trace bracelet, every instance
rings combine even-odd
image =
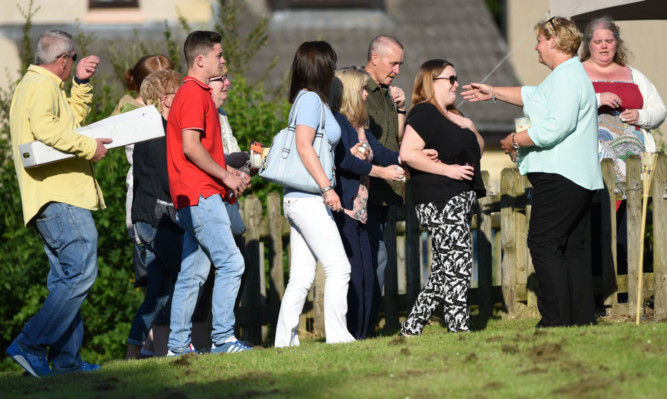
[[[512,145],[514,149],[519,149],[520,146],[519,145],[516,141],[515,138],[516,133],[513,133],[512,136]]]
[[[495,87],[492,87],[492,97],[491,99],[494,105],[495,103],[496,105],[497,101],[495,95]]]
[[[397,113],[400,114],[406,115],[404,114],[406,114],[406,110],[403,110],[397,109]]]
[[[326,187],[320,189],[321,194],[323,195],[327,192],[333,189],[333,186],[330,185]]]

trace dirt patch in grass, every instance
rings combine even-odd
[[[514,344],[503,344],[501,347],[502,352],[504,353],[513,354],[511,355],[516,354],[520,352],[518,345]]]
[[[467,355],[464,360],[465,363],[472,363],[477,362],[478,358],[478,357],[475,353],[471,353]]]
[[[567,397],[578,398],[585,397],[589,398],[596,397],[605,397],[606,395],[603,391],[611,385],[610,380],[594,377],[588,377],[565,385],[552,391],[552,393],[559,395],[563,395]]]
[[[406,339],[404,336],[400,335],[389,341],[388,346],[405,345],[406,343]]]
[[[547,342],[534,346],[528,353],[529,357],[536,362],[548,361],[552,361],[559,360],[563,354],[562,348],[562,344],[553,342]]]
[[[484,385],[485,390],[486,389],[490,389],[495,390],[503,388],[504,384],[502,382],[496,381],[492,381]]]
[[[529,369],[520,372],[520,373],[517,374],[521,376],[523,375],[527,375],[538,374],[547,373],[548,371],[547,369],[543,369],[538,367],[534,367]]]
[[[174,366],[180,367],[189,366],[194,358],[200,355],[190,354],[186,354],[179,356],[170,363],[173,367]]]
[[[401,348],[400,353],[402,355],[403,355],[407,356],[411,354],[410,350],[406,347],[405,348]]]
[[[486,339],[486,342],[494,342],[503,340],[503,337],[501,336],[493,336]]]

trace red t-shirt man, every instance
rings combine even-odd
[[[205,172],[187,159],[183,150],[183,138],[182,131],[187,130],[196,130],[201,131],[201,143],[216,163],[226,169],[218,112],[212,98],[210,87],[192,77],[187,76],[174,98],[168,119],[166,136],[168,171],[171,197],[176,209],[198,205],[200,195],[205,198],[219,193],[224,200],[228,191],[221,180]]]

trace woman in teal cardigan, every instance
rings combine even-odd
[[[524,114],[530,118],[532,126],[526,130],[513,132],[500,142],[502,149],[518,161],[519,172],[527,176],[533,187],[533,202],[528,237],[528,244],[538,280],[538,308],[542,317],[538,327],[585,325],[595,323],[593,291],[590,256],[590,237],[588,233],[591,199],[595,190],[604,187],[597,155],[597,107],[594,89],[582,65],[576,57],[582,36],[571,20],[555,17],[535,25],[539,62],[553,70],[540,85],[533,87],[493,87],[485,84],[475,83],[465,86],[464,98],[471,102],[491,100],[500,100],[523,107]]]

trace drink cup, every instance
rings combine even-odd
[[[365,155],[367,150],[369,147],[368,143],[364,142],[358,147],[358,152],[359,152],[363,155]]]
[[[515,127],[515,132],[518,132],[526,130],[531,127],[531,122],[529,118],[524,116],[525,117],[516,118],[514,119]]]

